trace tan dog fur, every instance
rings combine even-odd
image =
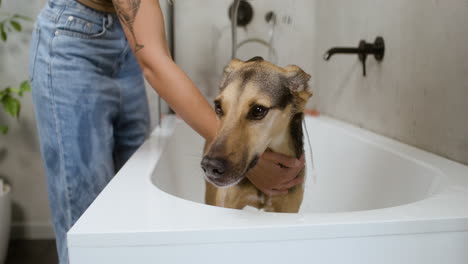
[[[271,197],[264,194],[259,190],[245,177],[253,160],[267,150],[272,151],[299,158],[303,151],[302,134],[302,113],[306,103],[312,94],[308,85],[309,76],[298,67],[293,65],[282,68],[257,57],[245,62],[235,59],[226,67],[221,85],[221,91],[216,99],[223,114],[219,115],[220,125],[216,138],[211,142],[205,145],[204,158],[220,158],[228,164],[226,173],[221,177],[215,178],[214,174],[206,173],[206,187],[205,200],[207,204],[231,208],[241,209],[248,205],[260,209],[272,212],[286,212],[293,213],[298,212],[303,198],[303,184],[290,189],[288,194]],[[260,120],[253,120],[249,119],[252,108],[259,105],[268,109],[266,116]],[[297,177],[304,177],[303,169]]]

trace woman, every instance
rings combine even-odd
[[[48,181],[48,193],[59,255],[60,263],[68,263],[66,233],[115,174],[147,137],[149,128],[149,115],[143,79],[143,75],[159,95],[197,132],[207,140],[214,139],[218,122],[214,112],[206,100],[188,77],[172,60],[165,37],[163,17],[157,0],[50,0],[39,15],[31,43],[30,68],[32,89],[42,153]],[[295,176],[304,166],[303,159],[298,160],[274,153],[264,153],[257,165],[247,176],[265,194],[274,195],[287,193],[288,189],[303,181]],[[280,163],[289,168],[280,168]]]

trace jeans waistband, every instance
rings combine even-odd
[[[107,28],[111,26],[118,19],[115,13],[110,13],[96,10],[86,6],[74,0],[48,0],[48,7],[46,11],[46,15],[55,19],[58,19],[61,14],[65,13],[69,13],[74,14],[85,17],[88,20],[97,24],[101,24]]]

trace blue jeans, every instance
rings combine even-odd
[[[149,132],[149,113],[142,72],[127,42],[121,26],[115,14],[100,12],[86,7],[72,0],[50,0],[38,16],[31,43],[30,60],[30,79],[43,161],[45,165],[48,185],[48,192],[60,263],[68,263],[66,233],[146,138]]]

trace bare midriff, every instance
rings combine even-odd
[[[108,12],[115,12],[115,10],[113,6],[112,0],[75,0],[78,2],[86,6],[99,11]]]

